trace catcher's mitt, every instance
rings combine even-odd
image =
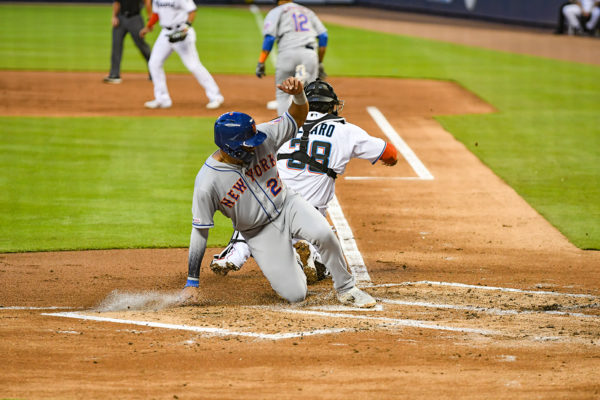
[[[178,30],[168,35],[169,41],[169,42],[173,43],[185,40],[187,36],[188,32],[188,27],[189,29],[191,23],[187,22],[181,26]]]

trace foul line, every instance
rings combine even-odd
[[[597,298],[597,296],[582,294],[562,293],[558,292],[544,291],[524,290],[512,288],[473,285],[467,284],[448,282],[426,281],[416,281],[414,282],[407,282],[384,284],[371,285],[368,287],[383,287],[406,286],[423,284],[441,286],[445,286],[477,289],[507,292],[513,292],[529,294],[544,295],[551,295],[584,298]]]
[[[262,37],[262,35],[264,20],[260,11],[259,7],[252,3],[249,7],[250,12],[253,14],[260,33]],[[273,68],[275,66],[277,57],[276,51],[272,51],[269,55],[270,55],[269,59],[271,60]]]
[[[42,313],[42,315],[49,316],[62,317],[86,320],[117,323],[135,325],[168,329],[181,330],[210,334],[221,336],[234,336],[251,337],[261,339],[277,340],[316,335],[337,333],[354,330],[345,328],[312,330],[314,331],[295,332],[276,334],[270,334],[250,332],[234,331],[220,328],[191,326],[187,325],[166,324],[166,323],[125,320],[113,318],[91,316],[85,315],[75,312],[62,312],[60,313]]]
[[[364,282],[371,282],[365,263],[354,239],[353,233],[347,221],[344,216],[342,209],[335,195],[328,205],[328,212],[331,219],[337,232],[343,252],[346,258],[348,265],[354,276],[357,283]]]
[[[368,112],[391,142],[403,156],[418,176],[417,179],[426,180],[434,180],[433,176],[412,150],[399,135],[378,108],[371,106],[367,107],[367,112]],[[390,178],[381,178],[385,180]]]

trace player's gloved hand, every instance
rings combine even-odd
[[[319,63],[319,67],[318,76],[319,79],[324,80],[328,77],[328,75],[325,71],[324,68],[323,63]]]
[[[169,41],[169,42],[173,43],[185,40],[185,37],[186,39],[188,33],[188,29],[187,24],[186,26],[168,35]]]
[[[266,75],[265,70],[265,65],[264,63],[258,62],[256,69],[256,76],[259,78],[261,78]]]

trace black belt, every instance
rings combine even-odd
[[[135,16],[139,14],[139,12],[134,12],[124,11],[120,14],[127,18],[129,18]]]
[[[179,25],[171,26],[167,26],[163,27],[164,29],[171,30],[177,29],[181,27],[186,24],[177,24]]]
[[[309,44],[305,45],[305,48],[312,50],[314,50],[314,49],[313,45]]]

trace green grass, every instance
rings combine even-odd
[[[439,116],[438,121],[575,244],[581,248],[600,249],[600,113],[600,67],[494,51],[427,40],[372,32],[329,25],[330,44],[325,62],[328,73],[333,76],[385,76],[403,78],[421,78],[454,81],[496,107],[498,113],[485,115]],[[140,151],[133,160],[153,160],[159,123],[172,129],[183,144],[194,134],[182,125],[208,126],[211,121],[199,119],[92,119],[49,119],[7,118],[2,121],[3,170],[10,173],[2,177],[3,186],[10,194],[2,193],[3,226],[1,251],[61,248],[187,246],[189,231],[187,227],[193,178],[199,166],[197,160],[187,164],[180,159],[185,146],[179,149],[163,138],[163,157],[174,161],[165,165],[154,161],[152,201],[136,201],[148,197],[147,172],[141,167],[123,171],[122,166],[131,156],[129,146]],[[110,52],[110,6],[30,6],[0,5],[3,21],[0,31],[0,69],[108,71]],[[262,41],[251,12],[236,8],[200,8],[195,24],[201,60],[211,72],[252,75]],[[145,71],[145,64],[128,37],[122,66],[124,71]],[[104,135],[121,144],[85,153],[77,141]],[[202,161],[212,149],[210,140],[189,151]],[[177,56],[171,56],[166,65],[167,72],[185,72]],[[141,146],[144,130],[152,133],[153,144]],[[89,163],[96,166],[85,175],[79,170]],[[173,180],[171,168],[181,167],[180,176]],[[55,183],[33,189],[42,179]],[[85,126],[101,124],[104,130],[97,130]],[[64,196],[54,197],[57,188],[62,188]],[[53,153],[65,155],[54,163]],[[45,161],[43,173],[34,168]],[[226,222],[221,225],[226,236],[228,231]],[[28,148],[27,143],[38,143],[38,147]],[[148,41],[153,42],[157,29]]]
[[[0,27],[0,69],[27,70],[108,71],[110,67],[111,43],[111,4],[77,6],[36,4],[34,5],[0,5],[2,20]],[[201,61],[211,71],[215,70],[221,73],[253,73],[262,41],[253,18],[247,10],[232,8],[202,8],[194,21],[194,28],[197,33],[197,45]],[[122,72],[141,72],[146,71],[145,61],[135,46],[131,37],[126,35],[122,65]],[[178,56],[172,55],[165,64],[166,72],[187,72]],[[161,28],[157,24],[153,32],[147,36],[148,43],[153,44]],[[239,60],[253,60],[244,65]]]
[[[187,245],[192,223],[191,209],[194,179],[207,154],[198,152],[213,148],[212,121],[206,119],[184,118],[24,118],[1,117],[2,130],[0,134],[1,168],[3,172],[0,179],[2,190],[0,197],[0,250],[4,252],[19,251],[105,248],[170,247]],[[216,226],[210,233],[211,244],[221,245],[228,242],[232,223],[218,212],[215,217]]]

